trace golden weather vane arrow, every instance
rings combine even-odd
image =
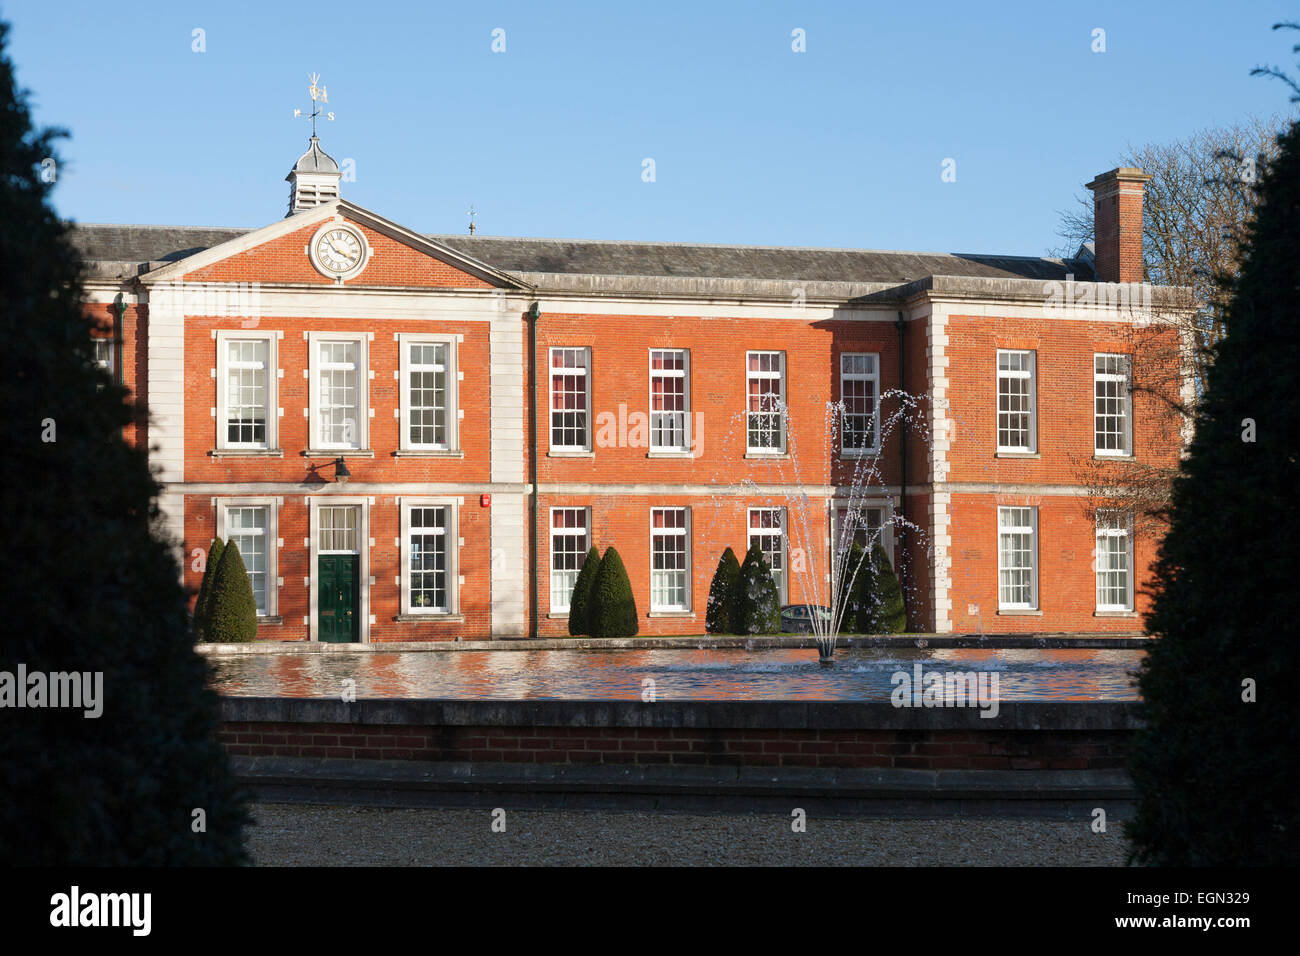
[[[312,136],[316,137],[317,133],[316,128],[317,117],[324,115],[329,122],[335,120],[333,111],[322,112],[321,106],[328,103],[326,86],[320,82],[320,74],[314,72],[309,75],[309,95],[312,101],[312,110],[309,115],[312,122]],[[294,109],[294,118],[302,117],[302,109]]]

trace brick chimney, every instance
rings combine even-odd
[[[1144,282],[1143,242],[1143,197],[1145,184],[1153,177],[1136,168],[1117,168],[1099,175],[1086,186],[1094,192],[1095,223],[1094,255],[1097,280],[1105,282],[1136,283]]]

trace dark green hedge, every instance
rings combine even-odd
[[[590,634],[589,613],[592,593],[601,562],[598,549],[593,545],[587,553],[575,584],[574,590],[571,596],[568,624],[568,632],[572,637]]]
[[[600,638],[635,636],[638,632],[639,624],[636,606],[629,579],[620,555],[614,547],[608,547],[602,559],[595,579],[590,607],[588,612],[590,636]]]
[[[872,547],[869,581],[869,622],[866,633],[889,634],[906,632],[907,618],[902,589],[884,548],[878,542]]]
[[[774,634],[780,631],[780,600],[770,569],[757,544],[751,546],[741,567],[738,582],[735,628],[737,634]]]
[[[720,559],[711,582],[706,611],[706,629],[708,633],[721,634],[736,634],[736,604],[740,571],[740,565],[732,549],[727,547]]]
[[[203,628],[206,640],[216,643],[241,643],[255,640],[257,632],[257,619],[255,599],[247,572],[236,542],[230,541],[224,548],[214,576]]]
[[[1300,512],[1296,505],[1300,473],[1300,133],[1294,122],[1279,139],[1280,152],[1260,179],[1255,219],[1248,229],[1240,270],[1224,316],[1225,335],[1214,347],[1189,451],[1173,484],[1169,528],[1160,547],[1146,629],[1158,639],[1146,655],[1138,678],[1146,725],[1137,735],[1129,766],[1140,800],[1129,831],[1136,861],[1155,866],[1300,866],[1300,646],[1295,637],[1300,605],[1295,569],[1300,566]],[[1246,188],[1231,177],[1221,188]]]
[[[194,633],[196,641],[206,640],[203,633],[203,629],[208,613],[212,588],[212,583],[221,554],[224,548],[224,542],[219,538],[214,538],[211,544],[206,558],[204,571],[199,591],[195,602],[193,615]]]
[[[212,866],[248,862],[241,843],[248,815],[219,740],[218,699],[208,685],[208,664],[194,647],[190,609],[173,542],[156,534],[159,486],[150,472],[146,448],[127,445],[122,432],[135,421],[136,409],[124,390],[94,363],[91,333],[108,334],[111,304],[85,305],[81,263],[64,223],[48,203],[54,185],[41,177],[45,159],[59,160],[55,133],[32,129],[30,111],[7,56],[8,26],[0,22],[0,244],[4,308],[0,313],[0,425],[5,453],[0,458],[0,485],[8,494],[0,562],[0,598],[6,617],[0,637],[0,672],[89,674],[91,694],[98,683],[98,717],[87,716],[88,707],[5,707],[0,715],[0,861],[13,865],[66,868]]]

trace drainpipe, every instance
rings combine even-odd
[[[526,539],[529,543],[529,568],[531,587],[529,637],[538,638],[539,616],[539,583],[537,553],[539,541],[538,521],[538,418],[540,413],[538,403],[538,381],[536,355],[537,345],[537,325],[541,316],[539,301],[534,301],[527,314],[529,319],[529,345],[528,364],[529,386],[531,398],[531,420],[529,458],[530,503],[529,508],[531,532]]]
[[[900,514],[903,524],[895,523],[899,533],[899,579],[906,601],[907,553],[906,547],[907,491],[908,458],[907,453],[907,429],[905,421],[900,420],[900,462],[901,466],[900,485]],[[900,392],[906,392],[904,337],[905,323],[902,311],[898,311],[895,326],[897,333],[898,363],[898,388]],[[904,406],[904,398],[900,395],[900,411]]]
[[[115,384],[124,385],[124,316],[127,307],[123,293],[118,293],[114,303],[117,309],[117,315],[113,330],[115,377]]]

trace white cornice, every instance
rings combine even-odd
[[[187,315],[271,318],[302,318],[412,320],[490,321],[504,319],[522,322],[522,315],[532,300],[528,297],[499,290],[436,290],[425,288],[388,288],[283,284],[187,283],[183,284],[186,296],[193,295],[193,301],[185,306]],[[210,299],[203,294],[208,291],[216,293],[231,292],[232,311],[208,313],[206,303],[225,301],[219,295]],[[233,291],[236,285],[247,285],[235,295]],[[140,301],[149,301],[148,293],[141,293]]]
[[[345,486],[329,483],[305,483],[293,480],[250,482],[198,481],[166,483],[166,491],[173,494],[229,496],[234,495],[341,495],[352,494],[387,495],[430,494],[457,495],[500,494],[529,494],[531,486],[526,483],[461,481],[457,482],[350,482]],[[587,497],[658,496],[693,498],[762,498],[805,494],[811,497],[862,500],[899,496],[901,490],[897,484],[858,490],[848,486],[782,484],[743,486],[703,484],[601,484],[582,482],[549,482],[538,484],[538,495]],[[1091,497],[1096,490],[1073,484],[962,482],[921,482],[908,484],[907,497],[941,494],[993,495],[1010,498],[1033,497]]]
[[[810,322],[831,320],[895,322],[898,308],[868,309],[807,303],[801,307],[791,303],[728,301],[677,298],[671,299],[613,298],[605,296],[588,297],[539,298],[539,308],[544,321],[547,314],[640,315],[659,317],[784,319]]]
[[[409,482],[371,482],[349,481],[345,486],[332,482],[307,483],[293,480],[250,482],[195,481],[168,483],[165,490],[170,494],[189,495],[229,496],[268,495],[318,497],[397,495],[446,495],[465,496],[483,494],[529,494],[532,486],[526,484],[479,482],[466,481],[454,482],[413,481]],[[347,450],[338,450],[343,458],[349,457]]]
[[[124,304],[135,305],[141,299],[132,291],[130,280],[118,280],[108,281],[99,280],[83,282],[83,302],[90,303],[114,303],[120,295]]]

